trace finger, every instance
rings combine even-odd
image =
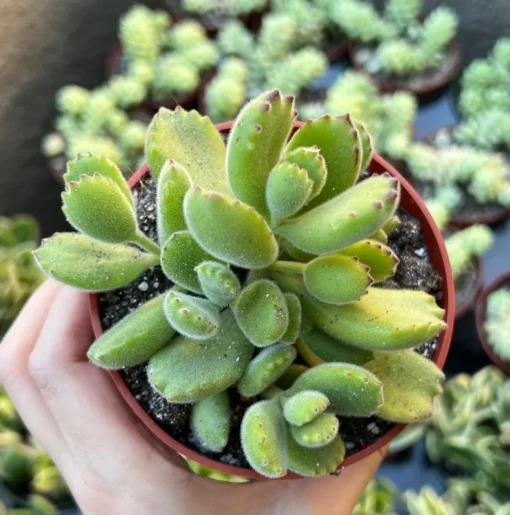
[[[137,421],[118,393],[107,373],[88,362],[86,352],[93,339],[88,306],[88,295],[67,287],[60,291],[53,304],[37,344],[30,357],[30,370],[51,412],[58,421],[63,434],[76,460],[97,476],[117,481],[135,468],[139,469],[149,465],[159,454],[140,433]]]
[[[6,335],[0,347],[0,380],[16,408],[28,430],[53,458],[60,468],[66,467],[68,450],[56,422],[51,414],[28,372],[28,358],[38,338],[49,310],[61,286],[56,282],[49,280],[39,287],[26,304]]]

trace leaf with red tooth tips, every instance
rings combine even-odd
[[[360,138],[362,153],[361,166],[360,168],[362,172],[367,168],[372,158],[372,140],[370,135],[363,124],[353,121],[354,124],[358,131]]]
[[[368,267],[360,262],[356,257],[337,255],[330,255],[316,258],[306,265],[304,272],[304,279],[306,287],[310,294],[316,298],[324,302],[337,305],[344,304],[357,300],[367,292],[367,288],[373,281],[368,272]]]
[[[184,211],[189,230],[200,246],[214,257],[243,268],[265,268],[276,260],[278,253],[278,246],[275,238],[265,219],[250,206],[233,198],[213,192],[205,191],[195,186],[186,195],[184,203]]]
[[[383,175],[370,178],[356,185],[329,201],[306,212],[298,217],[284,222],[276,229],[277,233],[283,236],[300,250],[314,254],[327,254],[336,252],[370,236],[385,224],[393,215],[399,203],[399,182],[387,175]]]
[[[270,93],[265,93],[250,101],[239,114],[230,134],[227,147],[227,169],[230,186],[236,197],[245,203],[252,206],[265,217],[269,217],[269,212],[266,200],[266,184],[271,171],[281,159],[283,148],[289,135],[295,118],[293,97],[282,97],[277,90]]]
[[[315,120],[307,122],[294,134],[288,145],[287,152],[290,152],[300,147],[311,147],[315,145],[319,148],[319,152],[325,160],[327,171],[327,181],[320,194],[309,203],[308,207],[316,206],[338,195],[356,183],[360,173],[362,151],[360,150],[361,142],[358,132],[348,115],[336,117],[326,115]]]
[[[341,251],[341,255],[357,257],[361,262],[369,267],[371,277],[377,282],[383,281],[395,273],[399,260],[395,253],[388,247],[377,241],[367,239],[359,242]]]
[[[326,183],[327,177],[327,170],[325,160],[319,152],[318,147],[301,147],[290,152],[285,155],[285,160],[289,162],[297,164],[301,168],[306,170],[309,178],[314,182],[309,201],[319,195]]]

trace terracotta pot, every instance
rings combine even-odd
[[[457,229],[464,228],[476,224],[494,225],[504,220],[510,216],[510,208],[502,206],[498,209],[495,209],[493,212],[489,213],[470,216],[460,214],[454,215],[453,213],[449,225]],[[432,145],[438,132],[444,130],[450,132],[457,126],[454,124],[449,124],[438,128],[422,137],[421,140],[426,143]],[[508,166],[510,167],[510,162]]]
[[[381,92],[388,93],[392,93],[396,91],[409,91],[421,101],[430,100],[440,93],[456,76],[461,66],[462,60],[460,45],[458,41],[454,40],[451,44],[449,52],[452,52],[453,62],[451,67],[448,72],[432,80],[420,87],[410,86],[398,86],[391,81],[382,78],[376,74],[369,74],[376,84]],[[351,39],[348,44],[348,51],[349,57],[355,69],[362,72],[367,73],[365,69],[357,59],[356,56],[357,42]]]
[[[150,99],[146,99],[138,108],[142,108],[153,115],[158,111],[160,107],[165,107],[169,109],[174,109],[178,104],[186,109],[190,109],[194,107],[201,92],[205,86],[212,78],[217,71],[213,68],[201,74],[201,80],[199,86],[193,91],[174,97],[170,97],[162,101],[158,101]],[[105,68],[106,77],[110,78],[117,73],[118,66],[123,53],[122,46],[117,42],[111,49],[106,59]]]
[[[471,295],[469,297],[463,304],[456,306],[455,320],[457,320],[461,318],[467,314],[478,297],[479,297],[482,290],[483,280],[483,261],[479,258],[475,258],[476,280],[476,284]]]
[[[476,322],[477,334],[485,352],[491,361],[498,367],[508,375],[510,376],[510,361],[505,360],[495,353],[491,344],[489,342],[484,327],[486,312],[487,299],[489,295],[499,289],[506,287],[510,288],[510,270],[499,276],[483,290],[478,300],[476,308]]]
[[[447,329],[440,335],[433,359],[437,366],[442,369],[445,363],[452,337],[455,314],[455,297],[454,282],[447,253],[442,236],[421,198],[404,178],[388,163],[375,153],[368,168],[371,173],[376,175],[388,172],[400,181],[402,190],[401,207],[420,221],[431,262],[443,281],[439,305],[446,311],[445,320],[448,325]],[[119,372],[111,370],[110,375],[123,398],[138,417],[145,425],[164,445],[202,465],[224,473],[260,480],[268,480],[251,469],[232,466],[213,460],[181,444],[159,427],[141,406],[128,388]],[[390,441],[405,428],[406,424],[396,424],[388,432],[366,447],[348,456],[339,468],[354,464],[378,450]],[[103,332],[98,310],[97,294],[90,294],[90,310],[93,328],[96,337],[100,337]],[[148,166],[144,165],[129,179],[129,185],[133,190],[149,172]],[[217,130],[223,134],[229,133],[234,122],[226,122],[216,125]],[[284,479],[297,479],[302,477],[289,472]],[[296,122],[294,130],[302,126],[304,122]]]

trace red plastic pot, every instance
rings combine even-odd
[[[469,216],[465,215],[453,214],[450,223],[451,226],[457,229],[464,228],[476,224],[494,225],[504,220],[510,216],[510,209],[503,206],[490,213]],[[422,141],[428,144],[433,145],[436,136],[439,131],[444,130],[451,132],[457,125],[450,124],[438,128],[424,136],[421,140]]]
[[[455,319],[457,320],[461,318],[467,314],[476,300],[479,297],[482,290],[483,280],[483,261],[479,258],[475,258],[476,280],[476,284],[474,289],[472,293],[467,300],[456,308]]]
[[[485,352],[492,362],[503,371],[510,376],[510,361],[505,360],[495,353],[491,344],[489,342],[484,327],[486,312],[487,299],[490,294],[504,287],[510,287],[510,271],[507,271],[499,276],[483,290],[478,300],[476,308],[476,325],[478,336]]]
[[[379,91],[386,93],[392,93],[398,91],[409,91],[421,101],[430,100],[443,90],[456,76],[460,70],[462,59],[460,45],[456,40],[452,42],[449,50],[452,54],[453,62],[451,68],[444,74],[432,80],[420,87],[412,86],[404,86],[398,85],[375,74],[369,74],[361,64],[356,56],[357,42],[351,39],[348,44],[348,51],[349,57],[355,69],[369,75],[378,86]]]
[[[373,175],[388,172],[400,181],[402,193],[401,207],[411,215],[420,221],[430,259],[435,269],[441,275],[443,282],[439,305],[446,311],[445,320],[448,325],[447,329],[440,335],[433,359],[437,366],[442,369],[445,363],[452,337],[455,314],[455,294],[453,277],[443,238],[421,198],[405,179],[388,163],[375,153],[368,168]],[[211,459],[181,444],[159,427],[137,401],[118,372],[112,370],[110,374],[122,397],[141,421],[164,445],[202,465],[224,473],[240,476],[251,479],[264,480],[268,479],[251,469],[232,466]],[[391,430],[366,447],[347,457],[340,468],[354,464],[378,450],[393,439],[406,425],[397,423]],[[90,311],[94,333],[97,338],[103,333],[98,308],[97,295],[90,294]],[[129,180],[130,187],[135,189],[142,179],[149,174],[148,166],[144,164]],[[215,126],[220,133],[226,134],[230,132],[233,122],[225,122]],[[302,477],[289,472],[284,479],[297,479]],[[294,130],[302,126],[304,122],[296,122]]]

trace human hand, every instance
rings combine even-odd
[[[80,508],[86,515],[125,514],[145,515],[234,514],[254,515],[265,514],[350,514],[365,487],[373,476],[385,453],[384,449],[347,468],[338,476],[308,479],[268,481],[239,484],[217,482],[192,474],[180,456],[161,446],[144,428],[121,398],[107,373],[88,362],[86,352],[94,338],[89,315],[87,294],[48,280],[37,291],[29,301],[0,345],[0,380],[30,431],[57,464]]]

